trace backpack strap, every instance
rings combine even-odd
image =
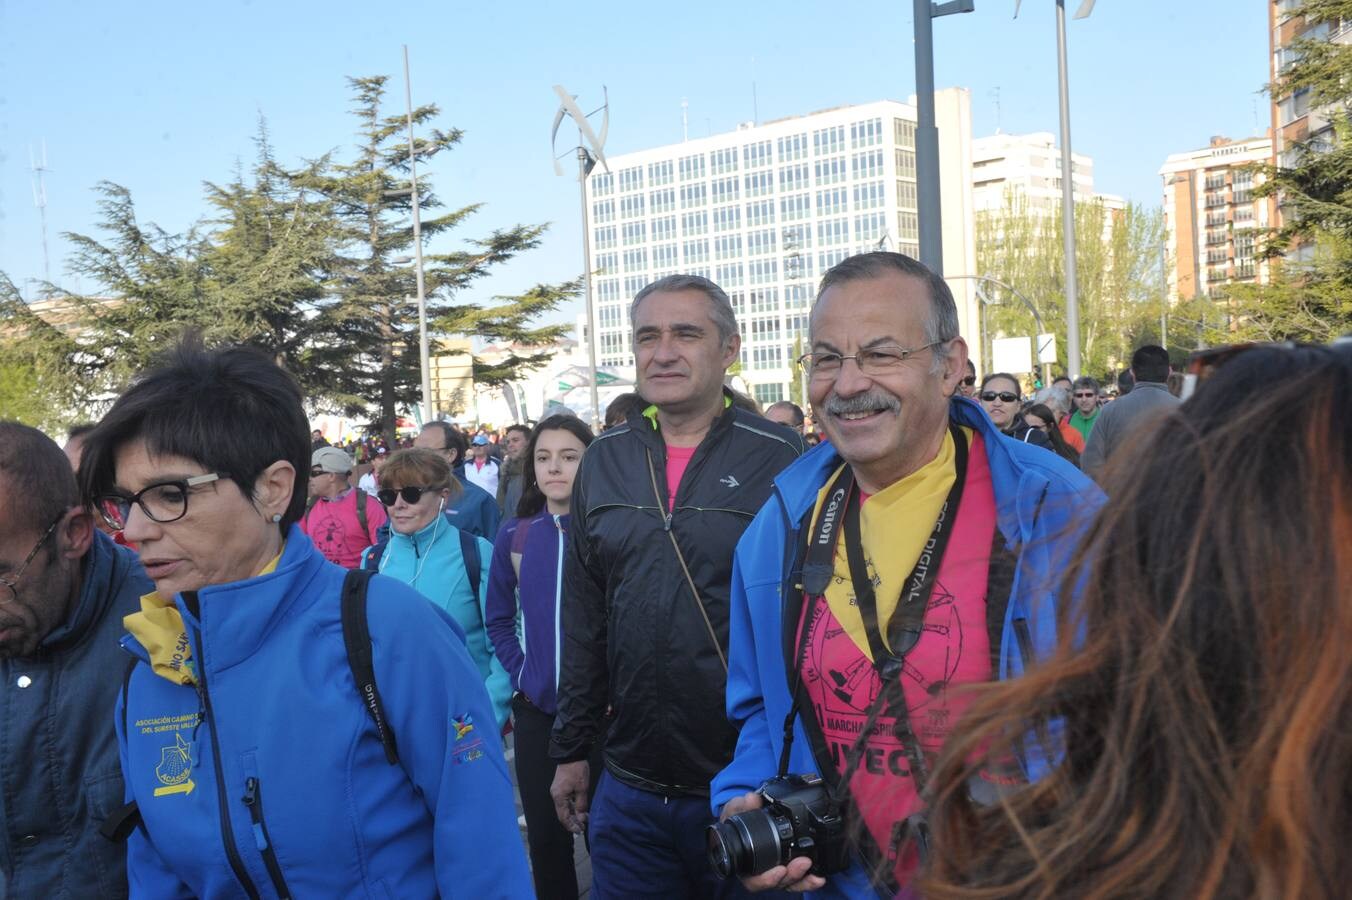
[[[527,534],[535,517],[517,519],[510,545],[510,556],[516,576],[519,583],[521,561],[524,551]]]
[[[388,538],[385,538],[364,551],[359,568],[363,570],[378,571],[380,561],[388,544]]]
[[[457,529],[459,536],[462,558],[474,597],[478,599],[480,591],[482,560],[477,537],[463,530]]]
[[[376,683],[373,665],[373,652],[367,617],[367,592],[373,572],[367,570],[352,570],[345,575],[341,595],[341,614],[343,635],[349,666],[365,707],[373,721],[388,762],[392,765],[399,763],[395,736],[387,720]]]
[[[370,535],[368,526],[367,511],[368,494],[363,490],[359,488],[353,488],[356,492],[355,502],[357,519],[362,532],[363,537],[369,539]]]
[[[132,800],[112,811],[99,828],[99,835],[112,842],[123,843],[138,824],[142,823],[142,819],[137,801]],[[129,662],[125,670],[122,687],[122,710],[121,714],[123,734],[126,735],[128,693],[130,680],[139,660],[133,657]]]

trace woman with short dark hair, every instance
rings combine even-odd
[[[143,563],[156,588],[125,621],[123,645],[133,657],[117,709],[116,728],[129,805],[128,872],[133,897],[520,895],[530,890],[516,825],[512,791],[484,688],[455,624],[420,595],[390,578],[370,578],[364,612],[344,617],[345,594],[361,598],[360,581],[325,559],[296,525],[305,507],[311,435],[295,380],[260,353],[239,348],[206,352],[186,345],[168,363],[136,380],[87,439],[80,474],[83,493],[140,547]]]

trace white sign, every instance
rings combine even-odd
[[[1001,338],[992,340],[992,352],[991,371],[1018,374],[1033,372],[1032,351],[1032,342],[1028,336],[1021,337]]]
[[[1054,334],[1040,334],[1037,337],[1038,357],[1039,363],[1048,363],[1055,364],[1057,361],[1057,353],[1056,338]]]

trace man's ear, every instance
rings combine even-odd
[[[58,554],[65,559],[80,559],[88,552],[93,542],[94,526],[93,515],[89,510],[82,507],[72,507],[66,514],[56,531]]]

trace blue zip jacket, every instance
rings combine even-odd
[[[459,536],[449,518],[439,515],[431,523],[410,536],[392,530],[383,553],[374,567],[381,573],[408,584],[449,614],[460,627],[470,654],[488,691],[500,734],[510,715],[511,680],[495,654],[485,626],[488,582],[485,570],[494,546],[482,537],[473,538],[478,542],[480,562],[479,593],[475,596],[468,576]]]
[[[513,518],[504,523],[494,547],[489,582],[486,616],[488,632],[499,659],[511,678],[512,689],[521,691],[534,706],[551,716],[557,712],[557,688],[559,672],[561,577],[568,516],[554,516],[546,511],[530,518]],[[521,555],[519,579],[511,558],[514,545]],[[518,636],[518,620],[522,631]]]
[[[144,822],[128,838],[128,872],[133,898],[327,897],[530,897],[532,889],[516,819],[512,788],[487,695],[455,621],[413,590],[388,577],[372,577],[367,610],[376,680],[399,751],[399,764],[390,765],[351,674],[342,634],[339,598],[345,571],[325,559],[294,525],[275,573],[202,589],[195,594],[197,609],[182,593],[173,598],[188,633],[199,685],[178,685],[152,672],[144,648],[128,634],[122,645],[142,661],[131,669],[115,721],[128,800],[136,800]]]
[[[785,584],[796,584],[789,571],[797,548],[799,524],[812,509],[819,491],[842,461],[830,444],[825,442],[784,470],[775,480],[775,492],[746,531],[736,548],[732,580],[727,715],[740,732],[733,761],[715,777],[711,787],[711,806],[716,815],[729,800],[755,789],[777,773],[790,697],[783,636],[782,605]],[[999,678],[1018,676],[1024,666],[1014,623],[1026,624],[1035,657],[1049,656],[1056,644],[1056,590],[1076,543],[1105,498],[1094,483],[1055,453],[1003,436],[975,402],[956,397],[950,405],[950,421],[976,430],[983,438],[992,478],[998,529],[1018,557],[1000,643]],[[858,860],[850,870],[829,876],[821,897],[862,897],[876,893]],[[820,773],[800,718],[795,723],[789,773]],[[1029,778],[1044,775],[1047,763],[1037,745],[1032,742],[1026,749]]]

